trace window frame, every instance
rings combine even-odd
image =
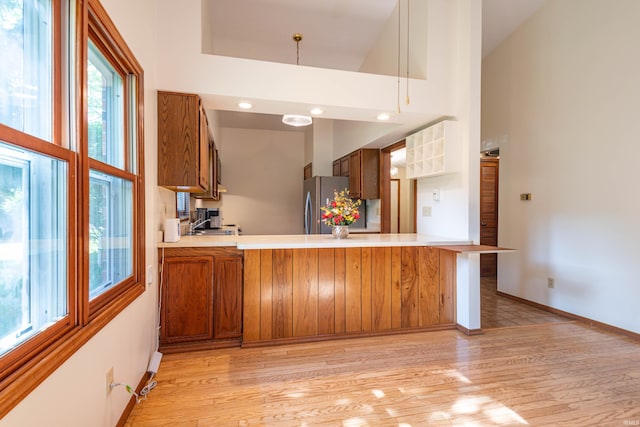
[[[6,414],[141,294],[145,291],[145,272],[144,121],[144,71],[98,0],[51,0],[52,14],[52,141],[43,140],[0,123],[0,141],[63,161],[67,166],[67,287],[67,315],[49,327],[0,356],[0,419]],[[133,193],[132,236],[132,276],[90,302],[89,295],[89,255],[88,251],[89,209],[89,173],[91,169],[130,181]],[[134,103],[126,102],[123,116],[125,144],[124,148],[125,170],[88,158],[87,79],[88,40],[91,32],[105,49],[111,62],[126,71],[124,97]]]
[[[120,178],[131,182],[133,195],[132,275],[94,298],[90,298],[89,279],[89,256],[82,258],[81,276],[82,312],[82,320],[86,323],[104,311],[111,310],[114,302],[121,298],[133,300],[144,291],[144,226],[143,144],[143,70],[135,58],[100,4],[97,0],[89,0],[83,13],[84,17],[83,34],[81,38],[82,51],[78,56],[78,69],[82,70],[80,87],[81,99],[87,99],[87,68],[89,39],[122,78],[124,103],[122,122],[124,127],[123,142],[124,170],[90,157],[88,153],[88,110],[86,100],[81,106],[82,125],[79,151],[82,174],[82,186],[83,204],[82,208],[83,228],[82,243],[85,255],[89,253],[89,207],[90,171],[93,170]],[[131,122],[131,110],[132,80],[135,87],[137,117],[134,134],[136,141],[132,141]],[[131,161],[131,151],[134,143],[136,152],[134,166]],[[131,74],[136,78],[130,79]]]

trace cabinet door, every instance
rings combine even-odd
[[[242,331],[242,258],[238,257],[215,257],[215,280],[216,295],[214,307],[214,339],[241,337]]]
[[[361,188],[362,184],[361,179],[361,151],[356,151],[349,156],[349,181],[350,193],[351,197],[357,198],[361,198]]]
[[[360,198],[365,199],[378,199],[380,192],[379,188],[380,184],[379,175],[379,160],[380,152],[376,149],[361,149],[360,152],[360,192]]]
[[[197,95],[166,92],[158,92],[158,185],[176,191],[202,192],[207,190],[208,184],[208,142],[203,132],[206,128],[206,116],[200,105],[200,101]]]
[[[350,156],[346,156],[342,158],[340,160],[340,176],[350,176]]]
[[[160,339],[164,344],[202,340],[209,340],[213,338],[213,257],[167,257],[164,261],[162,276],[161,324]]]
[[[333,161],[332,167],[333,165],[333,170],[332,175],[335,176],[341,176],[340,161],[340,159]]]
[[[199,107],[199,121],[200,125],[199,134],[199,147],[198,176],[200,187],[208,191],[209,187],[210,153],[209,146],[208,125],[206,115],[202,106]]]
[[[308,163],[304,168],[303,173],[303,178],[304,180],[312,178],[312,163]]]
[[[217,156],[218,154],[214,143],[212,139],[210,139],[209,146],[209,153],[208,158],[210,175],[209,180],[209,187],[207,191],[203,193],[192,193],[192,197],[199,199],[214,200],[219,200],[218,184],[217,177],[218,169]]]

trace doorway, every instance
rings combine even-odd
[[[405,157],[407,141],[403,140],[381,150],[381,199],[380,203],[381,209],[380,215],[381,219],[381,233],[416,233],[416,204],[417,182],[413,179],[406,179],[406,162]]]
[[[481,157],[480,171],[480,245],[498,246],[498,189],[499,167],[499,157],[495,156],[488,157]],[[497,254],[482,254],[480,257],[480,277],[493,277],[497,276]]]

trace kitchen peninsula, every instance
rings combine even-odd
[[[179,242],[158,244],[164,286],[163,305],[165,349],[199,349],[233,345],[250,346],[424,330],[455,329],[456,252],[450,249],[472,242],[417,234],[375,234],[371,235],[353,235],[343,240],[337,240],[328,235],[231,236],[184,236]],[[192,266],[172,270],[166,266]]]

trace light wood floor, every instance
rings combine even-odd
[[[627,337],[595,329],[577,322],[558,322],[536,325],[486,330],[484,335],[469,337],[455,331],[445,331],[343,340],[262,348],[232,349],[165,355],[158,373],[158,386],[131,414],[126,426],[393,426],[412,427],[432,425],[513,426],[623,426],[640,424],[640,343]]]
[[[481,280],[481,326],[483,330],[493,328],[503,327],[524,326],[528,325],[571,321],[563,317],[496,294],[496,277],[483,277]]]

